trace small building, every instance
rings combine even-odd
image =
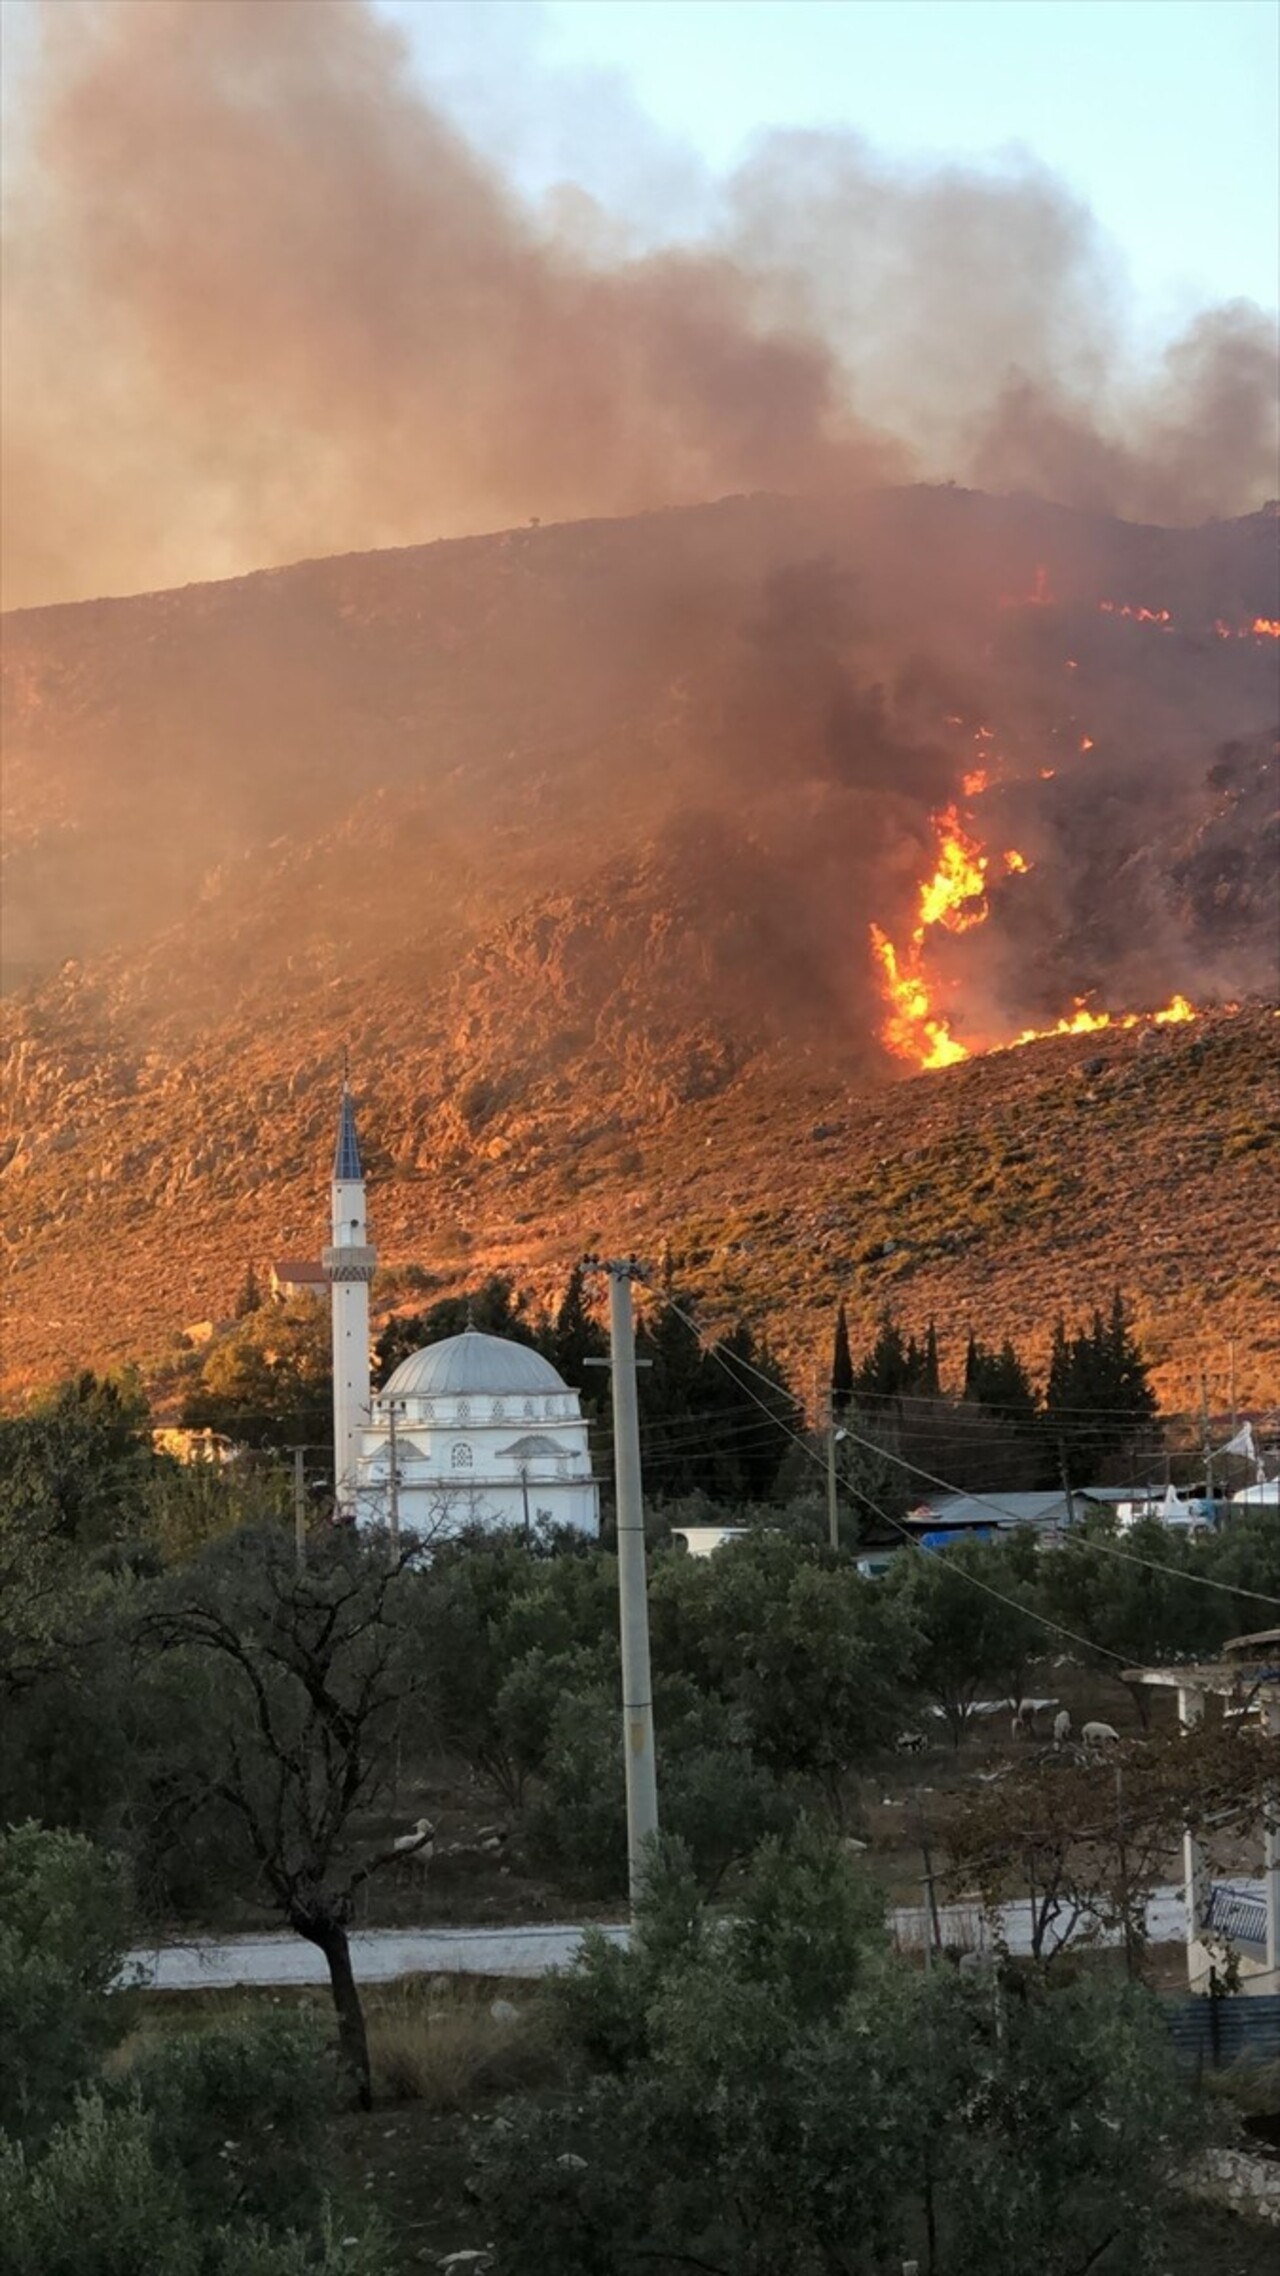
[[[1082,1520],[1096,1506],[1085,1493],[1074,1491],[1069,1501],[1064,1488],[1051,1491],[1029,1492],[937,1493],[927,1496],[909,1512],[905,1523],[916,1536],[943,1534],[988,1536],[1027,1527],[1039,1534],[1053,1535]]]
[[[295,1259],[282,1259],[272,1264],[270,1278],[271,1297],[278,1302],[285,1302],[304,1296],[327,1298],[330,1287],[329,1273],[321,1262]]]
[[[1188,1826],[1183,1838],[1188,1982],[1193,1993],[1212,1993],[1221,1982],[1225,1960],[1234,1962],[1241,1993],[1256,1995],[1280,1993],[1280,1789],[1273,1787],[1262,1825],[1263,1873],[1259,1880],[1211,1882],[1201,1842]],[[1181,1663],[1167,1669],[1129,1669],[1123,1681],[1176,1692],[1179,1727],[1185,1732],[1203,1722],[1208,1699],[1217,1696],[1228,1714],[1257,1716],[1263,1742],[1280,1749],[1280,1628],[1238,1638],[1224,1645],[1221,1660],[1211,1663]]]
[[[223,1465],[236,1460],[239,1450],[231,1439],[209,1427],[162,1426],[152,1429],[151,1437],[154,1450],[187,1465],[203,1463]]]
[[[751,1529],[742,1527],[684,1526],[672,1529],[671,1539],[677,1549],[695,1558],[707,1558],[726,1543],[747,1538]]]
[[[599,1531],[598,1497],[580,1398],[545,1357],[525,1345],[470,1328],[408,1357],[370,1402],[370,1420],[359,1434],[355,1510],[357,1524],[385,1526],[390,1521],[393,1449],[398,1523],[428,1541],[452,1537],[474,1526],[529,1531],[540,1525],[567,1526],[592,1537]]]

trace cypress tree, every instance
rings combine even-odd
[[[838,1309],[832,1358],[830,1383],[832,1411],[836,1416],[848,1411],[854,1388],[854,1374],[845,1305],[842,1300]]]

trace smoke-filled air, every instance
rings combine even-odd
[[[5,601],[11,605],[160,587],[314,554],[400,544],[527,520],[623,513],[757,488],[846,492],[888,479],[954,479],[1165,523],[1249,511],[1274,487],[1273,343],[1268,319],[1247,303],[1208,308],[1152,363],[1136,356],[1114,261],[1089,213],[1029,157],[980,170],[891,165],[854,135],[789,133],[766,139],[716,194],[714,230],[636,257],[618,256],[628,218],[592,212],[584,195],[533,210],[430,106],[398,32],[358,0],[295,7],[253,0],[59,0],[40,9],[8,142],[4,386]]]

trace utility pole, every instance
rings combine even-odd
[[[826,1452],[827,1505],[829,1544],[832,1550],[839,1549],[839,1519],[836,1464],[836,1445],[837,1435],[834,1402],[833,1397],[829,1403]]]
[[[1205,1468],[1205,1490],[1206,1500],[1213,1501],[1213,1463],[1207,1377],[1203,1369],[1200,1377],[1201,1395],[1202,1438]]]
[[[304,1569],[306,1558],[306,1524],[305,1447],[297,1446],[292,1449],[293,1461],[293,1509],[296,1565],[299,1572]]]
[[[659,1829],[647,1596],[647,1581],[638,1421],[632,1285],[644,1273],[634,1258],[607,1260],[585,1259],[583,1268],[608,1274],[616,1500],[624,1751],[630,1898],[633,1912],[644,1885],[646,1845]]]
[[[1075,1511],[1065,1437],[1058,1440],[1059,1463],[1060,1475],[1065,1497],[1066,1526],[1069,1531],[1075,1526]]]
[[[391,1398],[387,1403],[389,1441],[388,1510],[388,1529],[390,1554],[393,1565],[398,1562],[400,1541],[399,1480],[397,1436],[397,1401]]]
[[[1229,1393],[1230,1433],[1234,1438],[1237,1428],[1236,1370],[1235,1365],[1235,1338],[1228,1339],[1228,1371]]]

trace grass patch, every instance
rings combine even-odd
[[[440,2116],[465,2111],[495,2097],[539,2088],[560,2078],[561,2064],[542,2004],[531,1987],[521,1986],[515,1999],[494,1992],[494,1986],[465,1979],[437,1979],[395,1987],[369,2015],[369,2037],[375,2096],[380,2101],[416,2101]]]

